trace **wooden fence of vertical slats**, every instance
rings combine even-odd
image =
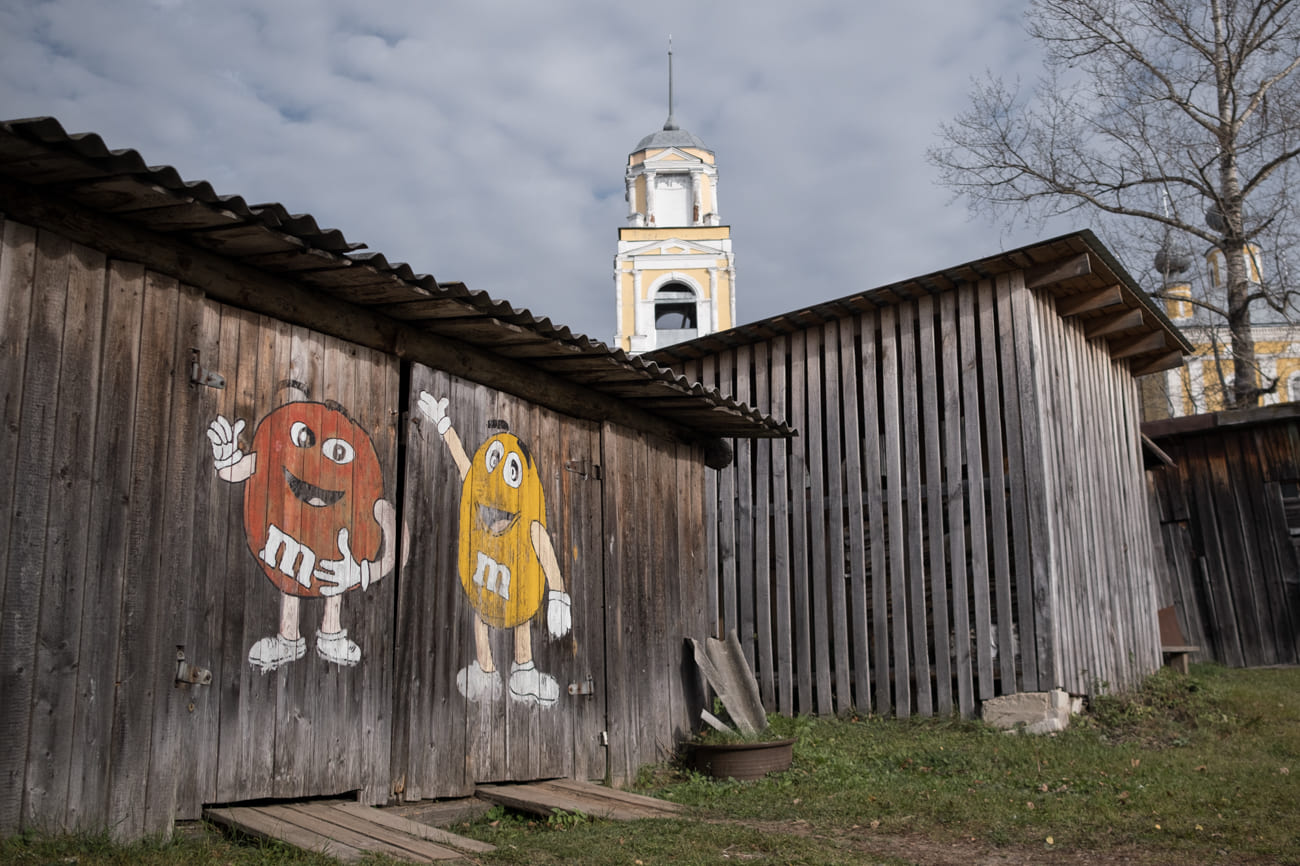
[[[1296,544],[1300,539],[1300,403],[1149,423],[1144,428],[1175,465],[1155,467],[1147,475],[1165,568],[1160,571],[1160,606],[1173,605],[1187,644],[1201,648],[1193,657],[1237,667],[1300,662],[1300,564]]]
[[[834,318],[680,363],[686,374],[788,422],[800,432],[793,440],[735,443],[735,462],[710,481],[710,614],[718,633],[736,628],[769,709],[791,714],[869,711],[899,715],[974,714],[979,701],[1002,694],[1060,686],[1084,694],[1103,681],[1122,685],[1153,669],[1158,659],[1150,539],[1143,496],[1135,385],[1124,361],[1113,359],[1106,341],[1089,340],[1081,323],[1058,317],[1052,296],[1028,291],[1019,272],[953,290]]]

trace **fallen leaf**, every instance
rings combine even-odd
[[[1049,790],[1049,786],[1045,783],[1039,785],[1039,791],[1045,793]]]
[[[1035,805],[1033,801],[1029,801],[1026,803],[1026,807],[1031,810],[1035,809]]]
[[[1136,768],[1140,766],[1141,760],[1140,758],[1132,758],[1131,761],[1131,767]]]
[[[1046,842],[1049,846],[1054,844],[1054,840],[1052,836],[1048,836],[1047,838],[1046,836]]]
[[[1289,768],[1287,767],[1283,767],[1278,771],[1283,775],[1289,775]]]
[[[1125,790],[1118,795],[1118,800],[1124,801],[1128,799],[1130,795],[1129,791]]]
[[[1160,823],[1159,825],[1158,823],[1154,825],[1155,829],[1159,830],[1162,829]]]
[[[1207,765],[1201,765],[1194,768],[1195,771],[1201,772],[1205,772],[1207,769]]]
[[[1198,831],[1203,831],[1203,826],[1199,824],[1195,824],[1195,829]]]
[[[880,820],[872,820],[869,825],[871,829],[878,829],[880,825]]]

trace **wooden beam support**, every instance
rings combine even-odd
[[[1113,334],[1142,326],[1144,321],[1141,309],[1127,309],[1090,320],[1085,325],[1085,336],[1089,339]]]
[[[1026,269],[1023,274],[1026,288],[1034,290],[1069,279],[1092,274],[1091,258],[1084,252],[1069,258]]]
[[[1057,314],[1064,318],[1108,307],[1122,302],[1123,298],[1121,287],[1117,284],[1102,289],[1058,298],[1056,302]]]
[[[1131,338],[1112,341],[1110,345],[1110,352],[1112,359],[1119,360],[1157,351],[1166,347],[1166,333],[1161,330]]]
[[[602,393],[548,374],[532,364],[517,362],[478,347],[414,327],[363,307],[331,297],[322,290],[306,288],[292,279],[271,274],[174,238],[96,212],[75,203],[0,175],[0,210],[7,218],[52,231],[118,259],[135,262],[196,287],[214,300],[309,328],[383,352],[419,362],[577,418],[618,423],[674,441],[697,442],[712,436],[673,422]]]
[[[1131,375],[1138,377],[1181,367],[1185,361],[1181,350],[1176,350],[1141,364],[1135,364],[1131,369]]]

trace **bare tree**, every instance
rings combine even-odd
[[[1300,0],[1032,0],[1027,15],[1028,33],[1045,49],[1044,75],[1029,92],[991,76],[974,83],[969,110],[940,128],[941,144],[928,152],[943,181],[979,213],[997,213],[1016,223],[1086,210],[1123,239],[1115,245],[1122,253],[1199,241],[1224,253],[1226,291],[1222,299],[1201,294],[1194,302],[1226,322],[1233,372],[1229,405],[1251,405],[1273,384],[1259,382],[1252,334],[1252,309],[1290,310],[1287,266],[1277,267],[1261,280],[1253,278],[1246,255],[1268,244],[1287,255],[1296,247],[1290,181],[1300,149]]]

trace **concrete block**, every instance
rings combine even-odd
[[[1011,732],[1022,730],[1026,733],[1037,734],[1051,733],[1064,730],[1068,727],[1072,706],[1070,696],[1062,690],[1057,689],[1049,692],[1019,693],[983,701],[982,717],[990,725]]]

